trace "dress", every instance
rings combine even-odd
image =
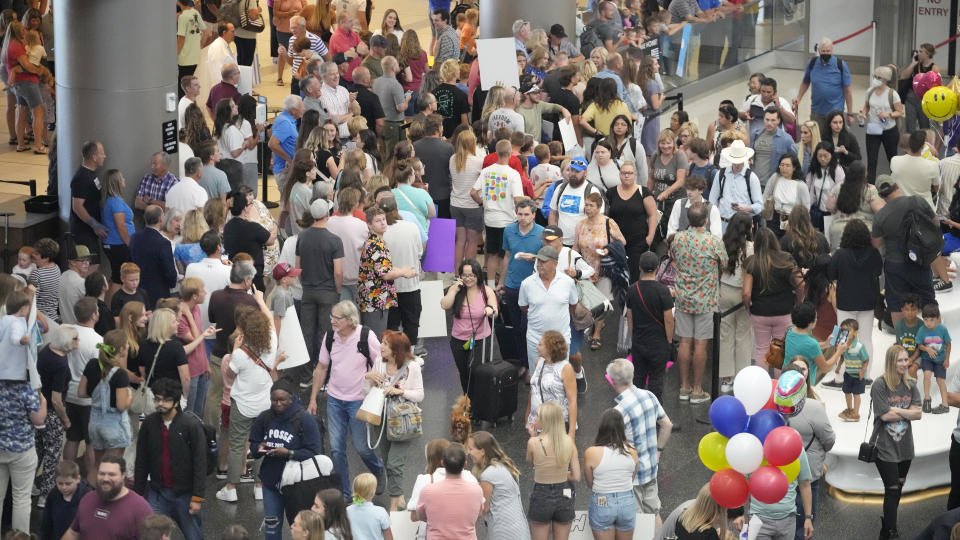
[[[505,466],[498,464],[492,464],[481,473],[479,480],[493,485],[493,489],[490,499],[490,512],[483,515],[479,518],[487,532],[485,537],[491,540],[530,540],[529,526],[523,511],[523,505],[517,481]]]
[[[569,406],[561,374],[564,367],[569,364],[569,359],[547,364],[544,359],[540,358],[531,377],[531,400],[530,415],[527,419],[528,424],[535,420],[539,406],[546,402],[554,402],[562,408],[565,421],[569,416]]]

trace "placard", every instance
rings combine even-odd
[[[439,218],[432,218],[429,224],[427,248],[422,265],[423,272],[454,272],[454,263],[456,231],[456,223],[455,219]]]
[[[505,38],[481,39],[476,40],[478,60],[481,83],[481,90],[486,91],[500,82],[505,86],[519,88],[519,66],[516,60],[515,38]]]
[[[177,135],[178,131],[177,124],[177,119],[162,122],[162,151],[168,154],[174,154],[178,152],[178,139]]]
[[[279,365],[277,369],[284,370],[300,366],[309,362],[309,355],[299,320],[294,306],[289,306],[281,320],[280,330],[278,338],[278,351],[284,352],[287,357],[285,361]]]

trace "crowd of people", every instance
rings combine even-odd
[[[581,482],[589,492],[589,524],[597,539],[632,538],[636,513],[655,514],[660,538],[732,539],[743,523],[760,523],[760,538],[811,538],[818,511],[824,458],[836,441],[832,424],[875,416],[876,466],[885,490],[880,538],[896,538],[899,496],[915,450],[910,423],[957,403],[945,380],[952,350],[936,295],[952,289],[951,252],[960,251],[960,170],[957,149],[938,144],[910,90],[893,82],[933,69],[933,48],[922,44],[909,67],[876,67],[869,90],[854,103],[848,67],[825,39],[807,65],[797,101],[780,98],[776,79],[752,73],[746,95],[722,99],[705,130],[678,110],[661,130],[662,73],[676,68],[680,32],[690,24],[698,37],[684,49],[691,74],[739,61],[739,39],[754,27],[740,1],[597,2],[580,36],[558,24],[538,29],[522,18],[513,23],[520,87],[480,88],[476,5],[430,0],[432,41],[426,49],[390,8],[376,28],[370,1],[273,0],[262,13],[256,0],[178,0],[180,162],[156,152],[130,199],[123,171],[104,168],[110,148],[87,141],[70,185],[70,235],[21,247],[16,266],[1,276],[0,479],[13,485],[13,529],[28,532],[34,495],[44,538],[162,538],[176,526],[188,540],[202,539],[205,508],[249,497],[263,501],[263,537],[279,540],[287,522],[294,540],[393,538],[389,512],[408,512],[424,538],[568,538]],[[707,352],[715,334],[721,392],[731,392],[735,374],[750,364],[803,374],[805,401],[791,411],[804,445],[800,471],[783,500],[771,505],[753,499],[734,522],[705,487],[661,522],[657,467],[674,427],[663,408],[666,365],[677,361],[680,403],[708,403]],[[448,313],[451,357],[464,395],[485,397],[474,372],[494,343],[530,394],[522,415],[535,487],[524,505],[517,464],[475,414],[476,429],[425,443],[426,469],[406,493],[410,452],[418,452],[422,408],[449,409],[424,392],[423,365],[430,359],[419,335],[423,279],[447,280],[440,308]],[[44,152],[44,110],[38,88],[53,69],[35,61],[36,32],[53,13],[41,1],[19,21],[13,9],[2,13],[11,144]],[[257,121],[255,97],[239,94],[239,67],[252,64],[258,31],[268,27],[280,85],[291,87],[272,123]],[[421,265],[435,218],[455,220],[453,274],[426,275]],[[577,404],[605,377],[617,396],[599,418],[586,422]],[[281,212],[273,214],[257,197],[259,168],[270,167],[281,196]],[[822,380],[843,390],[847,408],[832,420],[813,389]],[[289,357],[278,337],[291,325],[304,338],[306,357]],[[877,316],[898,342],[885,352],[872,345]],[[859,118],[866,128],[866,163],[849,125]],[[614,337],[620,360],[600,359],[603,340]],[[562,143],[559,123],[571,122],[577,144]],[[369,472],[349,471],[348,443]],[[877,174],[880,146],[889,157],[891,174]],[[800,122],[799,101],[810,91],[809,120]],[[373,445],[367,423],[382,424],[386,433]],[[881,361],[884,377],[871,382],[867,366]],[[949,507],[960,507],[960,480],[954,480]],[[273,163],[259,162],[261,133]],[[714,34],[730,22],[734,29],[726,43]],[[236,525],[217,537],[248,538]],[[578,428],[595,442],[577,449]],[[365,405],[380,398],[383,419]],[[211,81],[204,106],[201,69]],[[208,474],[224,484],[209,494]],[[386,492],[385,508],[372,502]]]

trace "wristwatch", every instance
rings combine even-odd
[[[806,514],[805,517],[805,519],[808,519],[812,521],[814,516],[811,514]]]

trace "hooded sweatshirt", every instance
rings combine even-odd
[[[256,457],[264,456],[260,471],[260,478],[265,486],[278,491],[285,465],[290,460],[285,457],[271,457],[260,451],[260,446],[263,442],[267,450],[275,448],[284,448],[295,451],[290,459],[302,461],[321,453],[321,437],[317,423],[313,417],[303,409],[295,396],[293,401],[285,411],[279,414],[275,413],[272,408],[261,413],[254,421],[249,437],[251,450]]]
[[[871,246],[867,246],[854,250],[841,248],[836,251],[831,258],[828,269],[828,279],[837,282],[836,298],[838,310],[849,311],[873,311],[879,291],[879,284],[878,279],[883,267],[883,261],[877,249]]]

